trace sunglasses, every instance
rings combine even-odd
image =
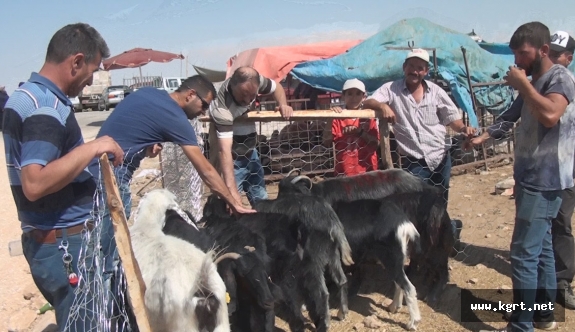
[[[207,111],[209,109],[210,103],[209,103],[198,94],[196,90],[191,88],[191,87],[187,85],[182,85],[188,88],[190,90],[194,90],[196,95],[200,100],[202,104],[202,109],[203,111]]]
[[[202,104],[202,109],[203,111],[207,111],[209,108],[210,104],[205,100],[198,94],[195,95],[201,100]]]

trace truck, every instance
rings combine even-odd
[[[181,84],[185,79],[180,77],[173,77],[151,76],[145,76],[141,77],[135,77],[131,78],[123,79],[123,84],[129,87],[128,91],[123,94],[126,96],[131,92],[133,92],[142,87],[152,86],[157,88],[161,90],[165,90],[170,93],[175,91]]]
[[[90,109],[94,110],[97,109],[99,101],[103,92],[105,88],[111,85],[111,76],[109,71],[100,70],[93,74],[93,81],[91,85],[84,88],[78,97],[80,101],[80,107],[76,111],[82,111],[82,109]]]

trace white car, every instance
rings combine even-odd
[[[109,86],[105,88],[102,94],[98,103],[98,110],[101,111],[108,110],[111,108],[113,108],[124,99],[124,91],[128,90],[128,87],[124,85],[118,85],[116,86]]]
[[[78,96],[74,97],[69,97],[69,98],[72,103],[75,112],[82,112],[82,105]]]

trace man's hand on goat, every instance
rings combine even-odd
[[[120,165],[123,161],[124,153],[122,149],[114,139],[109,136],[103,136],[88,143],[94,145],[96,150],[95,157],[99,158],[102,154],[107,153],[111,153],[113,156],[113,165],[116,167]]]
[[[283,118],[288,119],[293,115],[293,108],[290,106],[286,104],[276,107],[276,111],[279,111]]]
[[[250,208],[245,208],[241,203],[237,202],[233,205],[228,205],[228,208],[232,211],[229,211],[236,215],[241,214],[249,214],[258,212]]]

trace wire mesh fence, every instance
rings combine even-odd
[[[401,125],[391,125],[387,138],[387,124],[376,118],[376,113],[367,110],[336,116],[329,110],[325,111],[311,111],[291,121],[278,120],[253,112],[251,121],[255,122],[256,134],[250,137],[235,141],[234,159],[261,164],[261,171],[253,172],[250,167],[238,183],[241,192],[248,190],[251,178],[260,176],[264,179],[269,197],[273,198],[277,192],[274,182],[282,178],[291,170],[299,169],[303,174],[314,177],[316,182],[328,177],[352,175],[376,169],[384,169],[386,161],[393,167],[406,169],[415,173],[420,161],[405,155],[397,141],[403,139]],[[95,199],[94,228],[84,234],[85,249],[78,260],[82,278],[76,292],[86,296],[78,296],[70,314],[67,330],[73,330],[74,326],[90,321],[94,331],[137,331],[127,303],[125,272],[118,262],[117,254],[95,249],[108,241],[110,223],[101,184]],[[140,197],[151,190],[162,187],[176,194],[179,205],[200,220],[204,196],[208,193],[198,174],[180,148],[173,144],[165,143],[159,158],[146,158],[129,172],[116,169],[116,175],[128,217],[133,218],[129,211],[137,206]],[[469,150],[464,148],[465,137],[447,128],[445,134],[438,138],[436,133],[416,132],[421,139],[427,135],[444,142],[444,156],[441,161],[449,157],[451,166],[449,171],[441,162],[435,170],[439,173],[446,171],[445,175],[486,170],[498,165],[510,164],[513,151],[514,129],[497,139],[490,139],[481,146]],[[209,142],[209,124],[205,121],[193,120],[199,144],[207,158],[213,157]],[[494,123],[498,114],[491,114],[488,107],[478,113],[482,131]],[[461,260],[472,259],[474,247],[457,246]],[[430,178],[431,184],[442,187],[446,192],[450,185],[440,178]],[[487,212],[500,219],[514,220],[495,208]],[[271,101],[260,104],[262,110],[271,110],[276,107]],[[499,249],[500,245],[488,239],[485,245]],[[329,105],[340,105],[340,100],[331,99]],[[307,100],[296,101],[306,107]],[[146,151],[137,151],[135,155],[142,154]]]
[[[114,243],[114,234],[109,209],[106,204],[106,193],[101,179],[94,198],[94,209],[91,222],[94,226],[83,234],[83,248],[78,259],[80,282],[76,290],[76,297],[71,309],[64,331],[127,331],[139,331],[129,304],[125,271],[120,261],[117,249]],[[137,156],[146,153],[145,149],[131,154],[133,161],[125,162],[126,167],[115,168],[114,173],[127,218],[133,221],[132,208],[136,207],[140,198],[144,193],[154,189],[163,187],[168,189],[177,195],[181,207],[191,212],[199,220],[201,209],[202,180],[178,146],[167,142],[163,147],[161,162],[146,161],[140,162]],[[198,145],[203,148],[202,136],[198,134]],[[197,133],[201,132],[198,122],[193,120]]]

